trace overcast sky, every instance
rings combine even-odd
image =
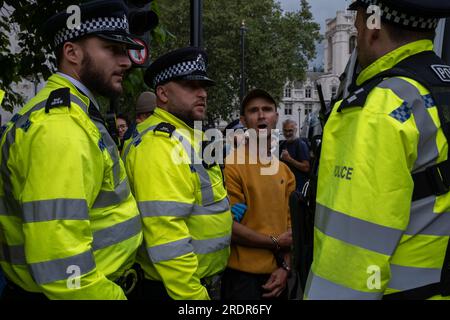
[[[320,23],[321,27],[321,33],[324,33],[325,19],[336,17],[336,11],[345,9],[351,1],[349,0],[308,0],[310,5],[313,16],[316,22]],[[288,11],[298,11],[300,8],[300,0],[278,0],[281,4],[283,10]]]
[[[347,8],[348,4],[352,2],[351,0],[308,0],[315,21],[320,24],[321,28],[321,34],[324,34],[325,30],[325,21],[326,19],[335,17],[338,10],[343,10]],[[286,11],[298,11],[300,8],[300,0],[278,0],[281,4],[282,9]],[[317,50],[317,55],[315,60],[309,63],[310,69],[314,66],[319,66],[323,65],[323,44],[318,44],[316,48]]]

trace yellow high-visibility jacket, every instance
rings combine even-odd
[[[160,108],[156,108],[153,115],[138,125],[134,137],[126,142],[123,151],[123,156],[132,191],[135,195],[143,222],[145,252],[138,252],[138,261],[142,266],[147,279],[163,282],[169,295],[174,299],[209,299],[208,293],[199,280],[222,272],[227,265],[231,235],[232,217],[220,167],[216,165],[206,170],[198,160],[200,145],[194,145],[194,135],[202,141],[202,132],[191,128],[173,115]]]
[[[137,249],[142,242],[142,231],[138,209],[130,190],[124,167],[115,145],[103,124],[90,119],[88,112],[89,99],[81,93],[64,77],[54,73],[48,80],[46,85],[9,123],[1,138],[0,221],[0,263],[8,279],[27,291],[44,293],[49,299],[126,299],[122,288],[114,283],[134,262]]]
[[[450,233],[450,193],[412,201],[413,187],[412,174],[447,159],[448,144],[442,130],[435,103],[429,91],[416,81],[403,77],[393,77],[385,79],[370,92],[364,105],[337,110],[342,101],[337,102],[325,127],[320,161],[314,243],[314,258],[304,297],[311,299],[381,299],[384,295],[422,287],[439,281]],[[358,85],[388,69],[404,59],[421,52],[433,50],[432,41],[422,40],[407,44],[385,55],[363,70],[357,78]]]

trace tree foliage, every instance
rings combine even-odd
[[[12,84],[24,79],[37,83],[42,79],[47,79],[55,70],[55,58],[48,39],[44,38],[42,26],[47,19],[57,12],[61,12],[74,3],[82,3],[88,0],[75,1],[71,0],[0,0],[0,87],[6,91],[6,97],[2,104],[3,108],[10,111],[25,104],[24,98],[17,92],[13,90]],[[119,104],[123,110],[130,110],[134,104],[137,95],[148,89],[142,81],[142,69],[133,69],[124,82],[125,92]],[[165,35],[163,29],[157,27],[152,33],[154,41],[164,41]],[[17,46],[20,51],[16,52],[14,48],[10,47],[10,36],[17,37]],[[152,10],[158,12],[157,1],[152,1]],[[108,103],[108,99],[100,99],[101,103],[105,109]]]
[[[208,115],[210,123],[220,118],[228,120],[239,110],[240,67],[241,58],[240,53],[240,29],[242,21],[245,21],[246,30],[245,35],[245,68],[246,90],[257,87],[267,90],[277,98],[281,97],[283,86],[287,80],[299,80],[304,78],[308,63],[315,55],[315,41],[320,40],[319,25],[313,21],[308,2],[304,0],[299,0],[301,10],[294,12],[283,13],[278,2],[271,0],[229,0],[225,1],[211,0],[203,0],[203,30],[204,46],[209,56],[208,71],[209,75],[216,81],[216,86],[209,91],[208,106]],[[170,37],[162,46],[156,48],[155,54],[159,55],[172,49],[189,45],[190,25],[189,1],[178,1],[176,6],[173,1],[160,1],[160,21],[174,37]]]
[[[266,89],[277,98],[281,96],[283,86],[286,80],[298,80],[303,78],[309,61],[315,56],[315,43],[320,37],[318,24],[314,23],[307,0],[299,0],[301,10],[287,13],[281,10],[279,3],[273,0],[203,0],[203,16],[204,44],[209,56],[208,73],[218,84],[209,91],[208,119],[211,124],[221,118],[227,120],[239,109],[240,58],[240,32],[241,22],[245,21],[246,28],[245,41],[246,89],[257,87]],[[0,0],[0,86],[7,92],[3,107],[9,110],[24,103],[23,98],[11,89],[11,83],[26,79],[34,81],[47,78],[54,70],[54,58],[49,47],[42,34],[42,23],[55,12],[63,10],[73,3],[73,0]],[[190,0],[158,0],[152,2],[160,17],[160,26],[152,34],[152,47],[150,51],[152,60],[169,50],[189,45],[190,33]],[[148,89],[143,82],[143,70],[137,69],[132,72],[125,82],[125,93],[120,102],[122,112],[131,110],[137,96],[141,92]],[[11,52],[9,45],[9,37],[11,33],[17,34],[20,52]]]

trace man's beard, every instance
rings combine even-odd
[[[205,117],[206,116],[204,116],[199,119],[198,118],[194,116],[193,110],[187,110],[189,111],[183,110],[184,111],[178,110],[174,110],[170,111],[173,115],[184,122],[189,126],[193,128],[194,128],[194,122],[197,121],[203,121]]]
[[[85,51],[85,57],[82,62],[82,66],[80,74],[80,79],[83,84],[90,90],[102,96],[107,97],[116,97],[122,94],[123,89],[117,90],[108,80],[112,79],[107,77],[104,71],[97,67],[97,65],[93,63],[93,61],[89,54]]]

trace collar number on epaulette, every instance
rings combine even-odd
[[[45,111],[47,113],[48,113],[50,109],[60,107],[70,107],[70,89],[68,88],[60,88],[51,92],[46,102]]]
[[[160,132],[166,134],[170,137],[172,136],[172,133],[177,129],[172,124],[164,122],[160,122],[153,131],[156,133]]]
[[[432,70],[435,72],[442,82],[450,82],[450,66],[446,65],[431,65]]]

